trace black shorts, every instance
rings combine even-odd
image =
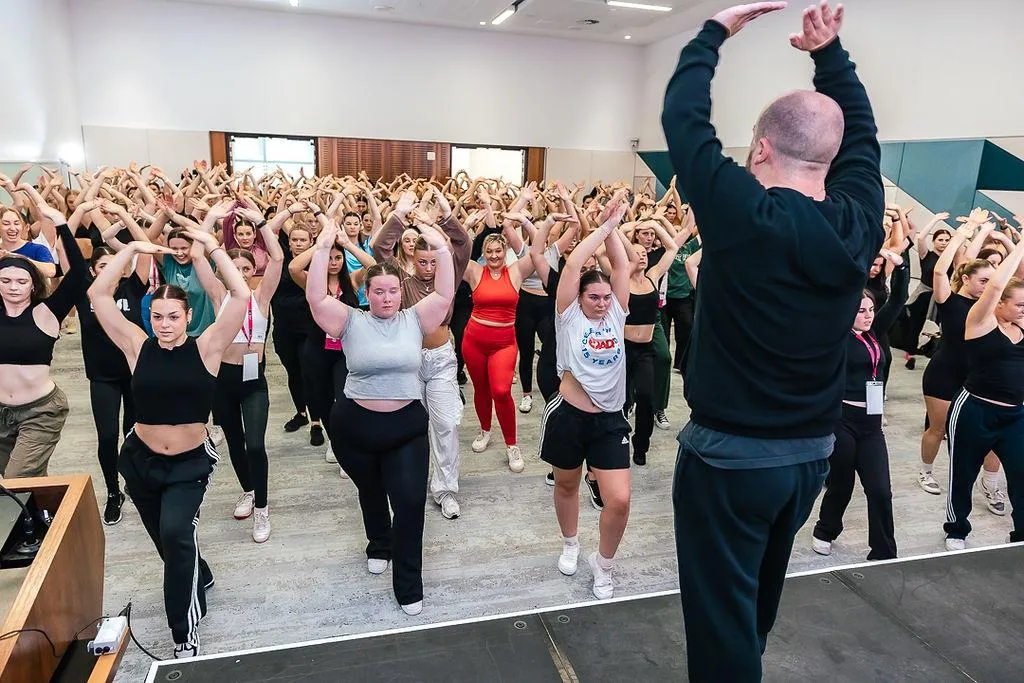
[[[594,469],[626,469],[630,467],[629,439],[630,426],[621,411],[594,413],[585,412],[569,404],[560,394],[556,394],[545,408],[541,429],[540,458],[556,468],[570,470],[581,467],[585,461]]]
[[[966,371],[962,370],[954,365],[945,363],[933,357],[926,367],[922,377],[923,396],[931,397],[950,402],[962,391],[966,376]]]

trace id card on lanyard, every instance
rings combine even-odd
[[[242,378],[243,382],[256,380],[259,376],[259,357],[257,353],[247,353],[243,355],[243,363]],[[242,327],[241,331],[246,340],[248,349],[252,349],[252,342],[254,325],[253,320],[253,297],[249,296],[246,319]]]
[[[866,415],[882,415],[884,400],[884,384],[876,379],[882,354],[882,349],[875,339],[868,333],[861,335],[856,335],[861,342],[865,345],[872,363],[872,379],[866,382],[865,390],[866,394]]]
[[[335,338],[325,333],[324,349],[331,351],[342,351],[342,343],[340,338]],[[340,302],[342,298],[342,290],[339,282],[339,289],[336,297]]]

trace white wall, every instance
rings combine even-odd
[[[1024,92],[1017,73],[1024,60],[1024,44],[1018,35],[1024,23],[1024,3],[1017,0],[846,0],[846,22],[841,35],[873,100],[882,140],[892,140],[1024,136]],[[779,95],[793,89],[811,87],[812,64],[810,58],[789,46],[788,35],[798,29],[804,2],[790,2],[790,9],[758,19],[726,42],[713,91],[714,121],[725,146],[749,145],[752,127],[763,106]],[[646,50],[644,91],[640,111],[641,150],[666,149],[660,123],[664,91],[681,49],[694,33],[688,33],[649,46]]]
[[[83,88],[78,92],[82,123],[91,126],[345,136],[626,151],[635,136],[640,87],[635,76],[643,64],[642,47],[399,24],[153,0],[73,0],[71,7],[77,73]]]
[[[644,177],[653,175],[642,160],[632,152],[608,152],[554,148],[547,150],[546,161],[546,179],[559,180],[570,186],[581,181],[585,184],[585,190],[589,191],[598,180],[608,183],[619,181],[631,183],[635,177]]]
[[[68,0],[16,0],[3,3],[4,36],[3,41],[4,65],[0,70],[0,90],[4,93],[3,104],[0,108],[0,161],[37,161],[64,158],[73,164],[80,164],[82,151],[71,51],[71,38],[67,10]]]
[[[177,177],[178,172],[187,167],[191,168],[194,160],[210,158],[209,132],[199,131],[156,130],[149,129],[95,126],[83,126],[83,132],[86,162],[85,167],[91,170],[101,166],[127,166],[132,160],[142,165],[150,164],[162,168],[169,177]]]

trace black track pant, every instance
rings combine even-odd
[[[323,342],[310,334],[303,347],[302,366],[307,394],[307,401],[310,419],[314,421],[329,420],[336,395],[341,396],[347,374],[347,366],[343,351],[332,351],[323,349]]]
[[[206,613],[205,585],[212,579],[212,572],[200,555],[198,545],[199,511],[217,458],[215,446],[209,438],[195,449],[170,456],[159,454],[151,450],[132,432],[126,437],[119,459],[119,469],[124,478],[127,491],[164,564],[163,589],[167,619],[175,643],[198,644],[198,622]]]
[[[130,377],[123,380],[110,382],[90,380],[90,395],[92,412],[98,440],[97,453],[108,496],[120,492],[117,464],[119,440],[122,435],[126,435],[135,422],[134,408]]]
[[[1024,406],[1004,407],[984,401],[964,391],[952,402],[947,418],[948,445],[950,460],[950,478],[947,500],[947,520],[943,527],[949,538],[965,539],[972,529],[968,519],[972,506],[972,493],[985,456],[990,450],[997,455],[1005,472],[1014,528],[1010,535],[1010,542],[1024,541]]]
[[[454,299],[452,319],[449,326],[453,336],[454,344],[458,367],[458,372],[464,372],[465,365],[462,353],[462,343],[465,330],[471,316],[473,307],[471,291],[467,283],[463,283],[458,286]]]
[[[895,539],[888,453],[879,415],[868,416],[864,408],[843,404],[843,416],[835,431],[836,443],[829,460],[830,468],[819,516],[813,532],[814,537],[832,543],[843,531],[843,516],[854,492],[855,477],[859,477],[867,500],[869,560],[891,559],[897,557],[897,547]]]
[[[654,399],[655,351],[653,342],[636,343],[626,340],[625,345],[626,353],[627,395],[635,404],[635,429],[633,430],[632,441],[634,457],[639,454],[646,457],[654,427],[655,397]]]

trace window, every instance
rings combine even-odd
[[[230,136],[229,155],[231,171],[241,172],[250,167],[254,178],[258,179],[265,175],[273,173],[278,166],[289,176],[297,176],[302,169],[308,177],[316,174],[316,147],[314,138],[301,138],[234,135]]]
[[[525,180],[526,150],[521,148],[515,149],[488,147],[464,147],[452,146],[451,170],[453,176],[460,171],[465,171],[469,176],[500,179],[504,182],[522,186]]]

